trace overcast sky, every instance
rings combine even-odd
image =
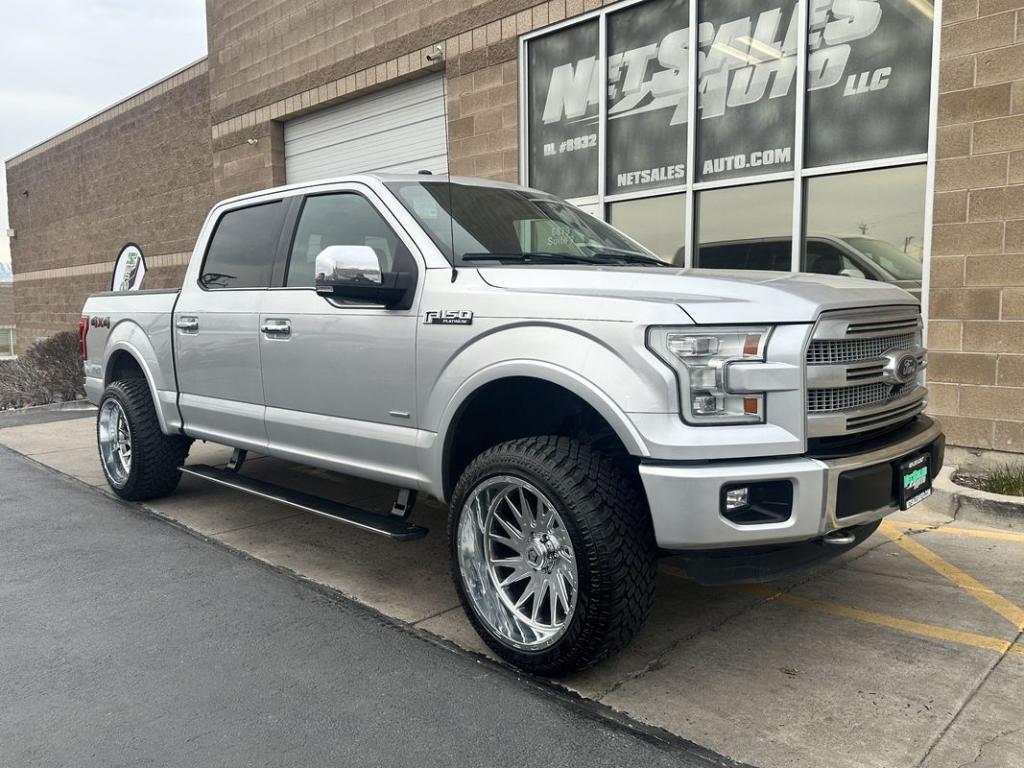
[[[0,0],[0,159],[5,160],[199,58],[206,54],[205,0]],[[6,179],[0,186],[0,261],[9,261]]]

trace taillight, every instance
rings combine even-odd
[[[79,326],[80,348],[80,352],[83,362],[88,359],[87,346],[87,338],[89,327],[90,318],[87,316],[81,316]]]

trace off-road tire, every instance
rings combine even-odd
[[[115,398],[122,407],[128,422],[132,438],[132,461],[126,482],[119,488],[105,471],[108,483],[115,494],[126,500],[141,501],[166,496],[175,490],[181,475],[179,468],[185,461],[192,443],[191,439],[181,435],[167,436],[161,430],[147,381],[143,379],[127,379],[112,382],[103,393],[101,404],[109,398]],[[97,443],[99,443],[99,422],[97,418]]]
[[[545,676],[558,676],[590,667],[627,645],[644,623],[654,598],[656,575],[656,543],[641,483],[621,463],[577,440],[558,436],[539,436],[513,440],[488,449],[475,458],[459,478],[451,502],[448,532],[452,576],[463,607],[478,634],[497,655],[520,669]],[[513,648],[492,633],[477,615],[462,581],[457,548],[459,519],[474,488],[491,477],[509,475],[524,479],[541,490],[556,507],[570,535],[577,562],[579,584],[576,608],[568,628],[555,644],[534,652]]]

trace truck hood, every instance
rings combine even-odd
[[[492,286],[529,293],[601,297],[677,304],[698,324],[810,322],[823,310],[898,304],[916,305],[918,301],[905,291],[885,283],[848,277],[779,272],[621,267],[560,266],[490,267],[479,270],[482,279]]]

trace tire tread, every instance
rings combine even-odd
[[[588,668],[627,645],[645,621],[653,601],[656,573],[654,533],[639,479],[632,477],[618,461],[582,442],[564,436],[539,436],[516,439],[487,449],[472,461],[456,484],[449,523],[453,576],[461,601],[478,633],[496,653],[523,669],[542,674],[557,675]],[[557,644],[540,652],[521,652],[503,645],[478,621],[463,591],[454,546],[459,509],[473,486],[511,464],[538,478],[555,493],[586,546],[577,548],[578,568],[588,574],[589,594],[578,596],[577,612],[584,611],[580,628],[574,616],[573,626]]]
[[[129,423],[132,439],[132,464],[128,480],[121,489],[110,483],[112,490],[123,499],[134,501],[142,501],[168,495],[176,488],[181,476],[179,468],[184,462],[193,440],[181,435],[165,435],[161,430],[148,385],[145,379],[127,379],[112,382],[104,392],[103,400],[113,396],[121,403]]]

